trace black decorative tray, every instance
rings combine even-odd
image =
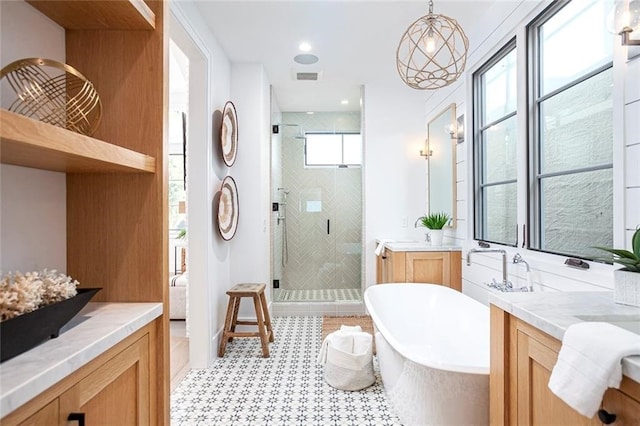
[[[50,338],[58,337],[60,329],[72,319],[89,301],[101,288],[90,288],[88,289],[78,289],[77,295],[63,301],[48,305],[29,313],[4,321],[0,323],[0,362],[3,362],[37,346]]]

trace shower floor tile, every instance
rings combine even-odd
[[[311,290],[294,290],[278,289],[277,292],[276,301],[282,302],[299,301],[358,301],[362,300],[362,293],[360,289],[333,289]]]
[[[340,391],[329,386],[323,379],[322,367],[315,363],[321,343],[322,317],[278,317],[273,319],[275,341],[270,344],[270,358],[263,358],[258,338],[235,339],[228,344],[224,358],[218,358],[210,368],[190,371],[171,396],[171,424],[179,426],[234,425],[244,426],[265,425],[400,425],[399,421],[388,405],[380,378],[375,356],[376,383],[369,388],[356,392]]]

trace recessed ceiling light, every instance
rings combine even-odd
[[[307,42],[301,42],[299,46],[299,50],[303,52],[307,52],[311,51],[311,45]]]
[[[341,101],[341,104],[344,105],[348,105],[349,103],[350,102],[346,99],[345,99]]]
[[[312,54],[299,54],[294,57],[294,61],[300,64],[307,65],[315,64],[319,59],[318,57]]]

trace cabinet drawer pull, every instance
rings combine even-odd
[[[78,421],[79,426],[85,426],[85,413],[70,413],[68,416],[67,420],[70,421]]]
[[[604,424],[611,424],[615,422],[617,417],[616,414],[609,413],[605,410],[604,409],[600,409],[597,414],[600,421]]]

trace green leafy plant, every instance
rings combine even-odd
[[[603,260],[614,262],[624,266],[623,270],[631,272],[640,273],[640,228],[638,228],[633,235],[632,240],[632,248],[633,252],[623,249],[618,249],[603,247],[595,247],[595,248],[606,251],[612,254],[612,257],[604,259]]]
[[[431,213],[427,215],[420,217],[419,220],[422,226],[432,230],[438,230],[443,228],[450,220],[450,218],[448,214],[444,212],[440,212],[438,213]]]
[[[186,237],[186,229],[181,229],[178,234],[176,238],[179,239],[185,239]]]

